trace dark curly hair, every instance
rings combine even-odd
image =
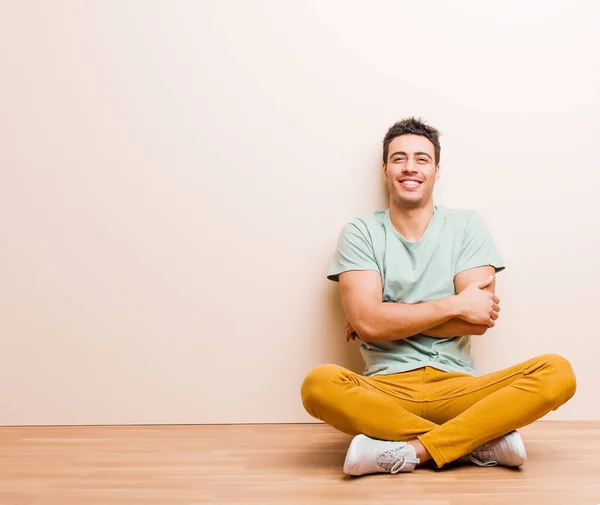
[[[435,152],[435,164],[439,165],[441,147],[439,142],[440,132],[432,126],[426,124],[426,122],[419,118],[411,117],[400,121],[391,126],[385,136],[383,142],[383,162],[387,164],[388,152],[389,146],[393,139],[399,136],[407,134],[411,134],[423,136],[430,140],[434,146]]]

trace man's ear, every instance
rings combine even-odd
[[[440,166],[439,163],[436,167],[435,172],[436,170],[435,176],[434,183],[435,181],[436,183],[440,176]]]
[[[388,164],[384,163],[382,165],[382,176],[383,180],[387,182],[387,165]]]

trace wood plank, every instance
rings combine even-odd
[[[600,504],[600,422],[569,422],[547,421],[536,423],[521,430],[530,459],[522,469],[458,466],[440,470],[429,468],[419,469],[412,474],[382,475],[354,478],[344,476],[341,469],[350,438],[322,424],[284,425],[48,427],[0,427],[0,505],[93,505],[192,504],[208,503],[238,505],[251,503],[272,504],[333,504],[362,505],[366,503],[387,504],[453,505],[496,504]]]

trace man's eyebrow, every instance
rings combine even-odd
[[[425,152],[417,152],[416,151],[415,156],[423,155],[429,158],[430,159],[432,159],[431,155]],[[399,152],[395,152],[390,155],[390,158],[396,155],[402,155],[407,156],[407,153],[402,151],[397,151]]]

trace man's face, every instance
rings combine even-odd
[[[387,162],[383,166],[383,178],[387,183],[390,194],[390,199],[400,207],[408,209],[421,207],[429,203],[432,198],[434,185],[439,177],[439,165],[435,165],[435,157],[434,146],[425,136],[406,134],[393,139],[389,146]]]

